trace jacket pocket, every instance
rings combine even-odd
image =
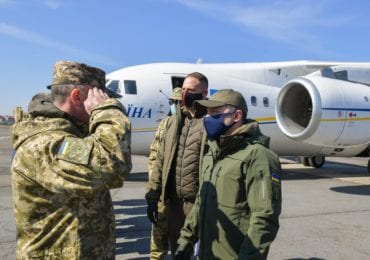
[[[240,184],[245,182],[241,178],[241,173],[237,163],[233,162],[236,164],[231,167],[221,169],[217,174],[217,180],[216,187],[218,198],[218,202],[224,206],[232,208],[236,207],[240,198],[241,193],[243,193],[245,189],[241,190]]]
[[[272,193],[271,180],[271,176],[269,171],[268,166],[263,165],[256,167],[257,172],[256,179],[257,184],[256,195],[257,201],[262,201],[271,200]]]

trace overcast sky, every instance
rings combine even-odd
[[[187,62],[194,63],[199,57],[206,63],[281,61],[292,60],[349,61],[359,61],[370,62],[370,14],[370,1],[364,0],[353,1],[331,0],[312,1],[300,0],[223,0],[196,1],[192,0],[68,0],[0,0],[0,83],[1,91],[0,114],[11,114],[12,109],[18,105],[26,108],[29,100],[34,94],[45,90],[45,86],[51,82],[53,64],[58,60],[70,60],[82,62],[102,68],[108,73],[126,66],[156,62]]]

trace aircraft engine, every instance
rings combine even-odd
[[[277,98],[276,105],[276,116],[277,124],[284,134],[294,140],[306,142],[310,144],[336,148],[352,146],[369,143],[368,133],[370,128],[370,88],[368,85],[357,83],[310,74],[306,76],[294,79],[286,83],[281,89]]]

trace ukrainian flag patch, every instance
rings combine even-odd
[[[65,140],[62,144],[59,149],[58,154],[65,155],[69,145],[69,142]]]
[[[272,181],[278,184],[280,184],[281,178],[279,174],[273,173],[272,174]]]
[[[61,144],[58,150],[57,157],[59,159],[75,163],[87,165],[89,161],[90,155],[92,151],[93,147],[93,143],[91,139],[86,138],[82,138],[66,137],[62,143]]]

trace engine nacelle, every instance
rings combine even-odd
[[[319,75],[312,74],[310,75],[291,80],[284,85],[279,93],[276,104],[276,114],[277,124],[284,134],[294,140],[303,141],[310,144],[336,148],[352,146],[369,143],[370,139],[370,87],[366,85],[347,81],[323,77]]]

